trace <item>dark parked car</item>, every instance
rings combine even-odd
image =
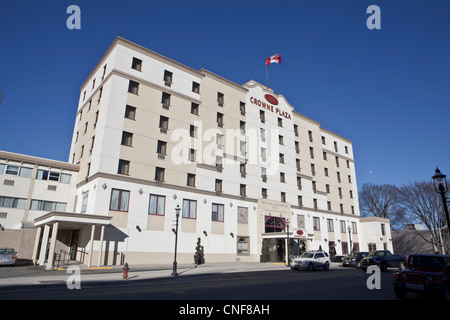
[[[442,294],[446,300],[450,300],[450,255],[415,254],[413,255],[409,255],[405,268],[401,271],[393,274],[393,283],[396,296],[400,299],[405,299],[408,292],[413,292],[423,294],[436,292]]]
[[[358,252],[356,251],[349,254],[349,255],[342,258],[341,263],[341,264],[343,267],[350,266],[354,267],[359,268],[361,263],[361,260],[369,254],[369,252]]]
[[[361,269],[365,272],[369,266],[374,265],[378,266],[381,271],[387,271],[387,268],[391,267],[394,268],[398,268],[399,270],[403,269],[404,265],[406,261],[406,257],[402,255],[396,255],[392,254],[389,250],[376,250],[378,251],[373,251],[369,253],[369,255],[361,260]]]
[[[0,265],[10,265],[15,266],[17,261],[17,252],[12,248],[0,248]]]

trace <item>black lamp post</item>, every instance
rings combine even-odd
[[[290,247],[289,230],[289,219],[286,219],[287,235],[287,266],[290,267]]]
[[[438,168],[436,168],[435,173],[435,175],[431,178],[433,178],[436,191],[436,192],[440,194],[442,199],[447,225],[447,230],[450,235],[450,226],[449,213],[446,200],[446,196],[445,195],[448,190],[448,188],[446,180],[446,175],[442,174]]]
[[[175,210],[176,212],[176,219],[175,238],[175,245],[174,256],[173,269],[172,276],[178,276],[177,269],[177,260],[176,262],[177,254],[177,247],[178,229],[178,225],[180,212],[181,210],[178,204]]]
[[[351,232],[351,228],[349,224],[348,228],[349,240],[349,247],[350,245],[349,252],[351,253],[353,250],[352,245]]]

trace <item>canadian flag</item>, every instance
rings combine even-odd
[[[278,54],[276,54],[268,58],[266,58],[266,66],[267,66],[272,63],[275,63],[280,64],[281,62],[281,56]]]

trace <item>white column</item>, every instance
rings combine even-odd
[[[88,261],[88,267],[91,267],[92,263],[93,247],[94,240],[95,228],[97,226],[93,225],[92,226],[91,230],[90,247]]]
[[[44,227],[44,232],[43,234],[41,248],[39,256],[38,264],[42,267],[45,263],[45,258],[48,242],[50,226],[46,225]]]
[[[103,224],[101,227],[100,242],[100,244],[98,256],[98,262],[97,264],[99,268],[101,265],[103,250],[104,232],[105,227]]]
[[[46,269],[49,270],[53,269],[54,257],[55,249],[57,240],[58,226],[59,224],[56,220],[53,224],[51,239],[49,254],[47,265]]]
[[[32,257],[33,264],[35,265],[37,261],[38,255],[39,242],[42,230],[42,227],[38,227],[36,231],[36,233],[34,245]]]

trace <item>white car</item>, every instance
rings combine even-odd
[[[294,258],[292,265],[292,269],[296,270],[301,269],[305,269],[312,272],[315,268],[323,268],[324,270],[328,270],[330,265],[330,259],[328,253],[323,251],[311,251],[303,253],[299,258]]]

